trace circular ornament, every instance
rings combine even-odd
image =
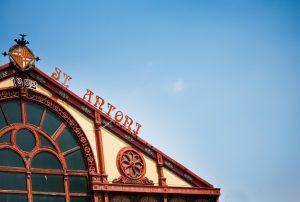
[[[141,154],[130,147],[125,147],[119,151],[117,159],[117,166],[120,173],[122,175],[128,178],[135,180],[137,180],[143,177],[144,177],[146,170],[146,166],[145,161],[142,155]]]

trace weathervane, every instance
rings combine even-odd
[[[35,61],[39,61],[40,60],[39,57],[35,57],[33,53],[26,45],[30,43],[26,40],[25,39],[26,35],[24,34],[20,34],[21,38],[22,39],[15,39],[16,44],[9,49],[8,53],[6,52],[1,53],[5,56],[7,56],[8,55],[11,62],[18,68],[22,71],[26,71],[31,69],[34,68],[35,64]]]

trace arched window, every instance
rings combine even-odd
[[[13,99],[0,101],[0,201],[37,202],[62,202],[66,201],[77,202],[87,202],[92,201],[88,183],[88,166],[81,146],[76,135],[70,126],[53,110],[41,104],[28,100]]]

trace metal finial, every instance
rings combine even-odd
[[[30,43],[26,40],[25,41],[25,37],[28,36],[24,34],[20,34],[21,38],[22,39],[15,39],[14,41],[19,45],[24,46]]]

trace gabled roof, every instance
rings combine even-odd
[[[109,130],[113,132],[130,145],[138,149],[152,159],[156,161],[158,158],[162,158],[163,166],[169,169],[188,182],[194,187],[197,188],[212,189],[217,192],[213,193],[219,196],[219,189],[215,189],[212,185],[189,170],[182,165],[171,158],[138,136],[135,135],[130,131],[103,112],[84,100],[61,84],[57,82],[53,79],[37,68],[32,69],[32,70],[25,72],[27,75],[35,80],[41,85],[53,93],[53,97],[54,96],[63,100],[69,103],[78,110],[85,115],[95,121],[97,114],[100,114],[102,122],[102,125],[106,125]],[[0,67],[0,81],[4,80],[16,74],[21,71],[14,68],[12,64],[8,63]]]

